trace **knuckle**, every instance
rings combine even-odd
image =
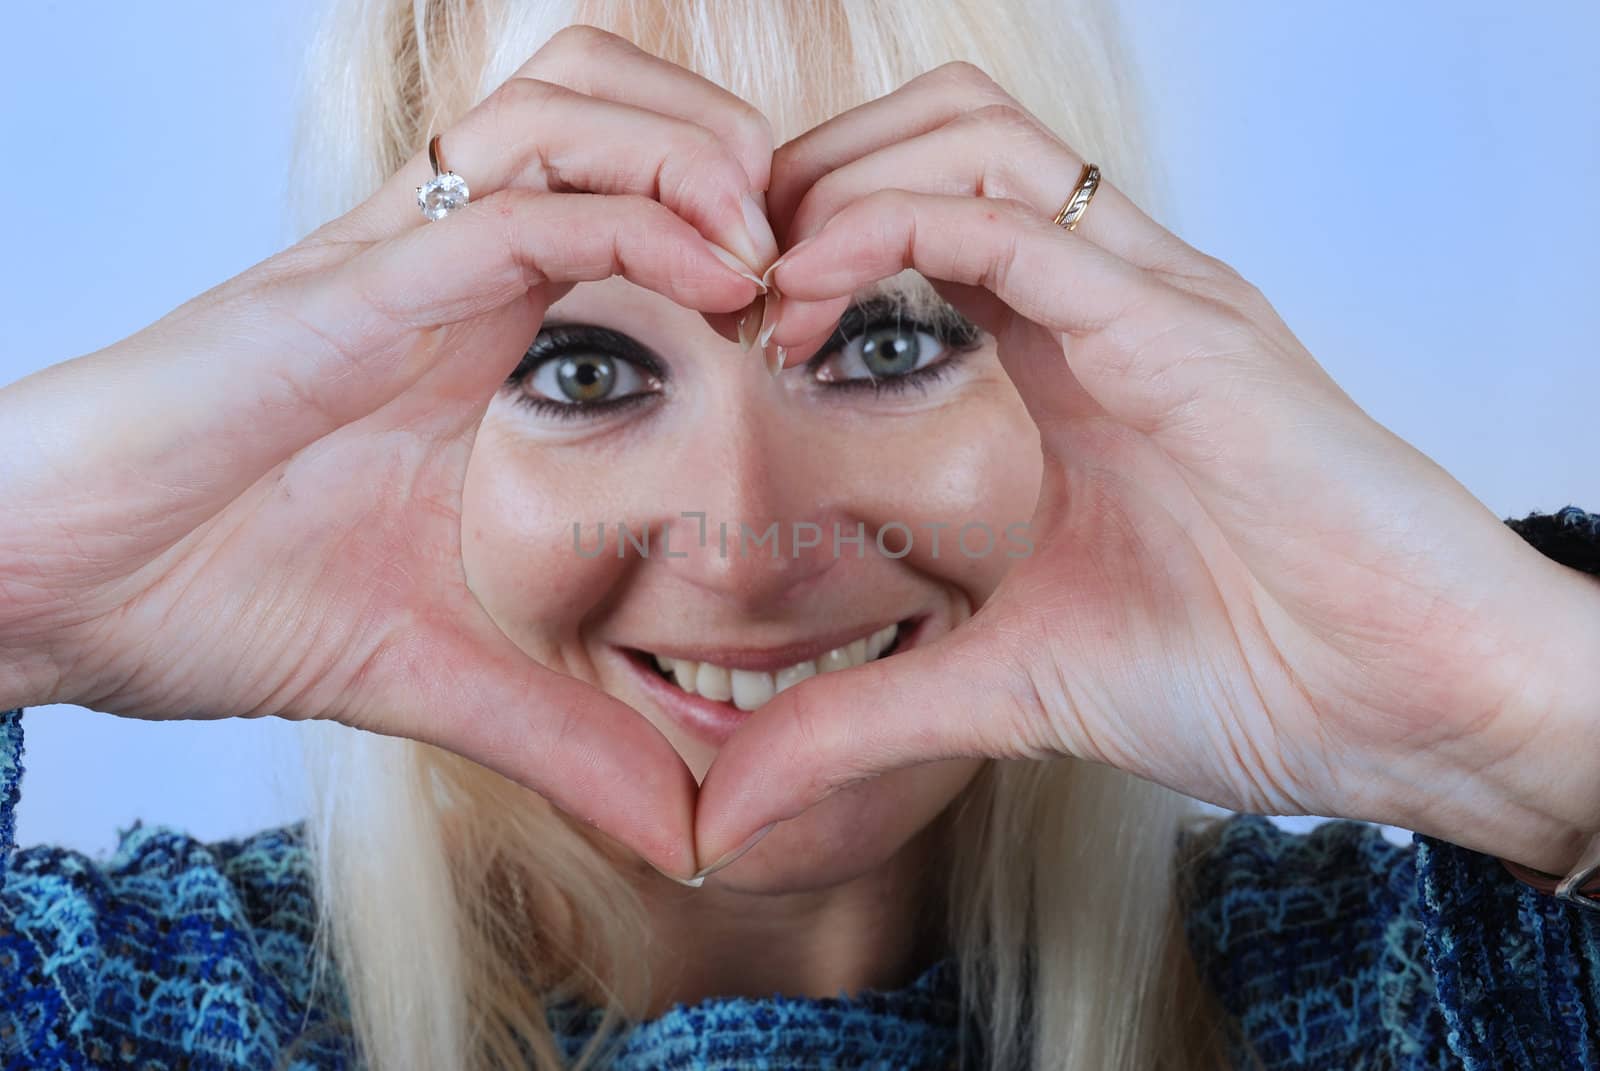
[[[1203,296],[1197,299],[1202,311],[1196,322],[1202,325],[1203,350],[1209,357],[1226,359],[1235,355],[1256,351],[1259,344],[1259,326],[1255,318],[1242,308],[1229,301]]]
[[[530,58],[519,73],[540,72],[552,81],[586,83],[585,70],[598,60],[613,61],[623,55],[640,51],[627,39],[595,26],[575,22],[560,29]]]
[[[728,125],[738,146],[747,147],[763,157],[773,157],[773,142],[775,137],[772,121],[763,112],[748,101],[740,99],[729,107],[734,118]]]
[[[760,110],[747,102],[740,101],[737,107],[737,125],[741,138],[745,139],[758,153],[769,157],[773,156],[773,146],[775,138],[775,131],[770,119]]]
[[[771,153],[772,172],[776,175],[786,173],[793,169],[793,163],[803,144],[804,137],[793,139],[778,146]]]
[[[1217,257],[1195,250],[1192,257],[1208,271],[1217,277],[1243,282],[1243,276],[1231,265]]]
[[[724,182],[742,188],[745,182],[744,169],[725,140],[713,129],[685,120],[671,120],[671,126],[659,177],[661,197],[674,203],[691,203],[716,199],[722,194]]]
[[[928,73],[938,80],[959,86],[988,91],[999,88],[993,78],[979,66],[967,60],[954,60],[941,64]]]
[[[587,55],[624,43],[624,39],[600,28],[589,24],[575,23],[564,27],[551,36],[546,47],[561,51],[571,51]]]
[[[962,115],[961,122],[986,128],[997,128],[1003,131],[1032,131],[1034,127],[1031,119],[1015,104],[1009,101],[987,103]]]
[[[671,152],[687,162],[696,162],[711,157],[717,158],[719,164],[731,159],[731,156],[716,133],[708,128],[691,122],[681,121],[674,125],[674,131],[671,137]]]
[[[497,141],[509,141],[521,132],[524,137],[527,126],[526,116],[548,106],[564,92],[563,87],[527,76],[515,76],[502,83],[484,101],[481,108],[492,137]]]
[[[876,209],[899,210],[909,206],[912,195],[908,190],[887,187],[870,191],[853,203],[862,207],[857,210],[864,212]]]
[[[925,73],[921,78],[951,96],[967,101],[975,99],[989,104],[1021,110],[1013,98],[988,72],[975,64],[964,60],[954,60],[941,65]]]
[[[1198,262],[1191,256],[1187,269],[1180,278],[1177,285],[1208,304],[1243,315],[1249,310],[1257,310],[1266,300],[1264,294],[1235,269],[1215,258],[1199,254]]]
[[[1186,258],[1188,268],[1193,276],[1210,281],[1221,286],[1236,288],[1242,291],[1251,287],[1242,275],[1232,266],[1221,259],[1197,250],[1191,250]]]
[[[553,83],[528,76],[517,76],[507,80],[498,87],[493,95],[498,107],[505,109],[531,105],[535,106],[543,104],[562,93],[563,88]]]

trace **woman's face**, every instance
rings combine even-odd
[[[618,277],[575,287],[551,309],[528,355],[486,412],[470,462],[464,491],[463,560],[470,587],[500,627],[535,659],[600,688],[635,708],[667,737],[700,781],[732,728],[774,693],[809,675],[929,642],[955,628],[991,593],[1025,542],[1006,526],[1027,524],[1039,490],[1040,458],[1035,428],[995,355],[993,341],[942,305],[955,324],[921,314],[886,290],[860,294],[836,334],[808,363],[770,377],[761,358],[715,332],[702,316]],[[775,831],[712,881],[772,891],[826,887],[880,866],[938,815],[979,769],[982,759],[956,759],[908,768],[844,789]]]

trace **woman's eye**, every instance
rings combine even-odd
[[[901,293],[876,294],[849,306],[832,335],[806,364],[813,378],[833,391],[871,390],[875,395],[915,388],[925,391],[934,381],[952,374],[966,356],[983,346],[983,331],[946,303],[913,302]]]
[[[665,376],[663,367],[627,335],[591,325],[551,325],[542,330],[505,386],[516,403],[543,414],[561,418],[582,417],[643,401],[660,392]]]
[[[648,388],[650,381],[638,367],[625,359],[604,353],[575,353],[547,359],[534,369],[528,386],[544,397],[559,403],[584,405],[616,400]]]
[[[815,377],[822,382],[833,382],[890,378],[907,375],[927,367],[942,358],[947,348],[946,342],[915,321],[891,321],[870,325],[848,338],[816,368]]]

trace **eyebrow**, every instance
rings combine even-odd
[[[881,297],[892,300],[902,312],[936,326],[943,326],[954,330],[979,334],[981,330],[940,295],[929,281],[914,269],[908,269],[857,290],[852,296],[852,303],[860,305]]]

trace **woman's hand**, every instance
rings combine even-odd
[[[738,98],[611,35],[580,26],[560,33],[508,81],[443,134],[444,162],[472,183],[472,202],[431,224],[419,214],[414,188],[433,175],[424,148],[356,209],[114,346],[46,369],[0,391],[0,689],[13,706],[65,702],[146,719],[273,715],[331,720],[440,745],[498,770],[614,836],[669,874],[693,871],[694,777],[662,735],[627,705],[535,663],[498,629],[466,586],[460,549],[461,487],[477,429],[492,398],[522,357],[547,308],[576,282],[619,274],[684,306],[719,315],[746,307],[760,291],[753,277],[778,251],[751,191],[765,189],[772,147],[768,121]]]
[[[1535,762],[1586,747],[1595,726],[1568,701],[1597,660],[1561,632],[1581,619],[1600,638],[1600,588],[1536,553],[1439,466],[1367,416],[1328,376],[1254,288],[1223,262],[1197,252],[1142,213],[1106,176],[1075,233],[1052,224],[1085,164],[974,67],[952,63],[826,123],[777,150],[767,206],[789,249],[768,277],[783,299],[772,341],[800,361],[823,339],[856,288],[913,267],[997,339],[999,356],[1038,426],[1046,473],[1030,531],[1034,546],[969,622],[929,646],[799,684],[759,710],[724,747],[702,784],[697,839],[704,861],[845,786],[893,768],[956,756],[1079,757],[1112,765],[1228,808],[1396,821],[1505,849],[1512,829],[1560,828],[1600,812],[1600,785],[1587,764]],[[1535,814],[1544,800],[1565,800],[1566,812]]]

